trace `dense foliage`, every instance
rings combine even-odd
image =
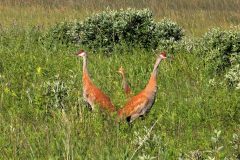
[[[201,52],[202,53],[205,60],[205,64],[210,74],[213,75],[220,76],[225,75],[225,79],[226,79],[230,86],[234,86],[235,88],[239,88],[240,84],[240,67],[239,69],[240,61],[240,32],[238,28],[234,28],[230,30],[222,30],[218,28],[213,28],[215,29],[212,29],[204,35],[200,49],[202,49]]]
[[[203,47],[206,57],[207,63],[211,63],[214,64],[213,71],[217,73],[217,74],[220,73],[233,64],[237,62],[236,61],[240,55],[240,31],[234,30],[230,30],[224,31],[226,30],[220,30],[219,28],[215,29],[216,28],[212,29],[204,35],[203,40]]]
[[[111,51],[116,45],[120,45],[125,44],[130,47],[131,46],[136,46],[148,49],[156,49],[161,41],[170,40],[176,41],[180,40],[183,36],[183,31],[181,27],[175,23],[168,19],[164,19],[159,22],[155,22],[153,18],[152,12],[146,9],[140,10],[129,9],[127,10],[114,11],[108,10],[103,12],[89,17],[83,21],[66,22],[62,22],[53,27],[48,33],[48,37],[52,38],[63,43],[73,43],[85,45],[95,50],[100,49],[107,51]]]

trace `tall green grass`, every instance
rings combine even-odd
[[[130,127],[125,123],[116,123],[115,116],[110,117],[100,112],[89,112],[83,103],[81,78],[82,74],[82,60],[73,55],[80,48],[86,49],[89,54],[89,69],[93,82],[103,90],[111,99],[117,108],[123,107],[127,99],[121,87],[121,76],[116,72],[121,65],[126,69],[128,79],[135,94],[141,91],[147,83],[156,58],[156,54],[139,49],[128,51],[127,45],[121,50],[115,50],[112,54],[107,56],[102,53],[95,54],[82,46],[68,46],[57,44],[48,48],[38,41],[41,31],[27,29],[13,28],[1,33],[0,44],[1,69],[0,76],[0,157],[4,159],[131,159],[158,157],[156,159],[175,159],[179,157],[187,157],[196,152],[206,158],[207,156],[219,158],[228,157],[234,157],[235,154],[239,154],[239,149],[232,148],[233,134],[239,135],[239,113],[240,107],[239,92],[228,89],[223,85],[210,86],[209,78],[205,71],[204,65],[196,53],[178,52],[173,60],[165,61],[160,64],[158,80],[158,89],[156,101],[150,113],[144,120],[138,119]],[[222,132],[217,138],[215,130]],[[223,145],[224,149],[216,150]]]
[[[142,90],[147,83],[156,58],[156,53],[147,52],[138,48],[131,50],[125,45],[121,50],[115,49],[112,54],[94,53],[83,46],[67,46],[59,44],[50,45],[47,41],[40,41],[44,30],[56,23],[64,20],[83,19],[94,12],[99,12],[109,7],[113,9],[130,8],[148,8],[153,11],[156,20],[168,17],[184,27],[188,35],[200,35],[213,26],[227,28],[232,25],[239,25],[240,16],[239,10],[240,6],[240,0],[166,0],[162,1],[154,0],[109,1],[103,0],[59,1],[55,0],[51,1],[47,0],[33,1],[1,0],[0,5],[0,138],[0,159],[149,159],[153,158],[160,159],[175,159],[179,158],[192,159],[199,157],[220,159],[227,158],[238,159],[240,152],[240,116],[240,91],[228,89],[224,84],[212,84],[199,54],[206,54],[195,51],[190,53],[185,50],[174,52],[174,59],[163,62],[159,67],[158,84],[158,89],[156,101],[150,113],[143,119],[138,119],[130,126],[124,122],[116,123],[115,115],[111,117],[99,112],[90,112],[84,105],[82,94],[82,60],[74,56],[75,51],[84,48],[89,54],[89,69],[93,82],[103,90],[111,99],[118,109],[126,103],[127,99],[121,87],[121,76],[116,72],[121,65],[125,68],[127,77],[135,94]]]
[[[11,1],[3,0],[0,3],[0,13],[1,25],[4,26],[18,25],[22,26],[37,25],[45,27],[60,21],[68,20],[81,19],[81,20],[95,12],[99,12],[106,9],[108,7],[112,9],[116,9],[137,8],[135,9],[149,8],[154,14],[156,19],[159,20],[165,17],[172,19],[183,26],[186,30],[188,34],[195,35],[200,35],[205,32],[210,28],[219,26],[226,28],[232,25],[238,25],[240,21],[240,10],[239,12],[240,4],[240,0],[194,0],[190,1],[186,0],[166,0],[162,1],[158,0],[125,0],[119,1],[115,0],[111,1],[103,0],[91,0],[87,1],[83,0],[79,1],[68,1],[64,0],[60,1],[56,0],[51,1],[47,0],[34,1],[30,0],[23,1],[9,0]]]

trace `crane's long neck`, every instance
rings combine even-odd
[[[155,63],[154,68],[152,72],[152,75],[157,76],[158,67],[162,59],[160,56],[159,59],[158,57]]]
[[[85,55],[83,58],[83,83],[85,87],[87,85],[92,82],[91,81],[88,71],[87,66],[87,58]]]
[[[124,73],[120,74],[122,75],[122,82],[123,88],[126,88],[127,84],[128,86],[125,75]]]
[[[157,73],[158,67],[162,59],[162,58],[159,57],[156,61],[154,67],[153,72],[152,70],[151,76],[147,85],[145,89],[146,93],[149,94],[150,97],[151,95],[156,93],[157,89]]]
[[[131,91],[131,90],[129,86],[124,73],[120,74],[122,75],[122,86],[126,94],[129,95]]]
[[[87,64],[87,57],[85,55],[83,58],[83,73],[87,73],[88,75]]]

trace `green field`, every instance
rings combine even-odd
[[[210,84],[212,78],[206,71],[206,67],[200,55],[204,53],[195,52],[191,53],[179,50],[174,55],[174,59],[165,61],[159,65],[158,88],[156,101],[150,113],[143,119],[138,119],[130,125],[123,122],[117,124],[115,116],[111,117],[99,112],[90,112],[83,103],[82,90],[82,60],[74,55],[81,48],[86,49],[89,54],[89,69],[93,82],[103,90],[111,99],[118,109],[124,105],[127,99],[121,87],[121,78],[117,71],[121,65],[126,69],[128,79],[135,94],[142,90],[147,83],[156,58],[156,54],[139,48],[129,50],[126,45],[122,50],[116,50],[107,55],[102,52],[96,53],[84,46],[57,44],[50,47],[42,44],[47,42],[39,42],[39,37],[54,24],[63,21],[70,21],[76,19],[82,20],[93,13],[100,12],[108,7],[112,9],[129,8],[143,9],[148,8],[153,11],[156,21],[166,17],[175,21],[183,27],[187,36],[193,38],[201,37],[207,30],[213,27],[229,28],[240,23],[240,0],[194,0],[190,1],[184,0],[152,0],[110,1],[106,0],[52,1],[43,0],[36,2],[31,0],[23,1],[13,1],[1,0],[0,5],[0,138],[0,159],[136,159],[202,159],[225,159],[236,159],[240,157],[240,90],[231,89],[224,83]]]

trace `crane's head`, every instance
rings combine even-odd
[[[123,75],[124,74],[124,70],[122,66],[121,66],[118,71],[118,73],[122,74]]]
[[[167,57],[167,55],[165,51],[164,51],[160,53],[159,57],[162,59],[166,59]]]
[[[75,54],[80,57],[85,57],[87,55],[85,51],[84,50],[80,50]]]

